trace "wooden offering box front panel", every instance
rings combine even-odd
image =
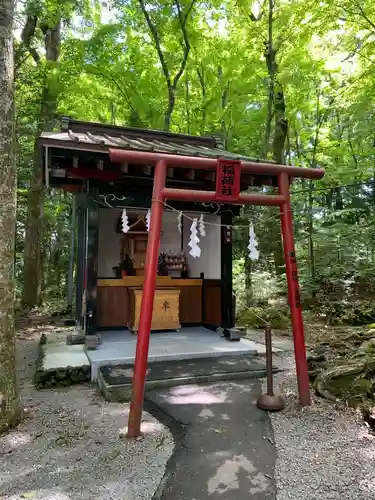
[[[179,310],[180,290],[175,288],[171,289],[163,288],[165,289],[156,289],[155,292],[151,330],[179,330],[181,327],[179,317]],[[142,289],[130,288],[130,299],[131,319],[127,327],[134,333],[137,333],[139,326],[140,313],[142,297]]]

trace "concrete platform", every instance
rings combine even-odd
[[[96,381],[99,368],[103,366],[113,366],[118,365],[131,367],[134,363],[137,337],[127,330],[101,332],[102,342],[95,351],[85,350],[84,345],[67,345],[63,336],[42,346],[43,353],[37,370],[39,379],[47,384],[55,384],[57,379],[61,379],[63,373],[67,372],[67,378],[79,379],[80,367],[83,374],[87,373],[92,381]],[[174,361],[204,359],[218,359],[230,357],[241,359],[252,359],[256,356],[263,356],[266,348],[260,343],[247,339],[242,339],[237,342],[230,342],[215,332],[203,327],[182,328],[179,332],[172,331],[155,333],[151,334],[149,357],[150,364],[168,361]],[[280,352],[280,348],[273,351]]]
[[[57,341],[52,341],[41,346],[41,350],[39,358],[36,364],[36,369],[33,380],[35,385],[38,389],[69,386],[73,384],[88,382],[91,380],[91,368],[83,345],[67,345],[61,338]]]
[[[149,365],[147,372],[146,390],[161,388],[221,381],[253,379],[266,376],[266,366],[264,358],[252,356],[233,356],[229,357],[204,358],[188,360],[154,362]],[[99,367],[97,381],[99,388],[107,401],[118,402],[125,402],[130,400],[134,364],[106,366]],[[278,372],[278,368],[274,368],[274,372]]]
[[[172,332],[152,333],[149,352],[149,363],[192,359],[246,355],[254,356],[265,353],[265,347],[250,340],[242,339],[237,342],[230,342],[215,332],[203,327],[182,328],[179,332]],[[125,365],[134,363],[136,344],[136,336],[129,331],[110,331],[102,332],[102,342],[95,351],[85,351],[91,365],[91,373],[92,381],[96,380],[99,367],[111,365]]]
[[[47,371],[53,369],[64,368],[68,366],[79,367],[89,365],[89,360],[86,354],[84,345],[73,345],[69,346],[64,342],[57,343],[48,343],[43,346],[43,357],[42,361],[43,369]]]

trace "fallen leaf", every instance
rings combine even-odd
[[[21,494],[21,498],[27,499],[32,498],[34,498],[36,496],[37,492],[35,491],[28,491],[30,492],[26,492]]]
[[[119,437],[122,438],[126,438],[127,436],[127,427],[124,428],[119,430]]]

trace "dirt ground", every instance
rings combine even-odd
[[[0,437],[0,500],[20,500],[28,497],[37,500],[88,500],[97,499],[126,500],[151,499],[164,474],[166,464],[173,451],[173,438],[168,430],[151,416],[145,413],[142,426],[144,437],[140,440],[127,440],[119,437],[119,431],[127,425],[128,405],[105,403],[92,387],[78,386],[66,389],[37,391],[31,383],[39,348],[38,341],[42,332],[49,334],[53,337],[66,334],[68,330],[54,327],[35,326],[19,331],[17,343],[17,361],[25,418],[19,426],[9,433]]]

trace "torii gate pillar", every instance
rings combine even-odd
[[[288,297],[291,314],[294,348],[298,388],[300,404],[304,406],[311,404],[309,385],[309,380],[304,333],[303,319],[298,278],[298,274],[295,249],[294,241],[292,213],[289,188],[290,181],[287,173],[280,173],[278,179],[279,193],[283,196],[285,200],[280,207],[282,233],[288,290]]]

